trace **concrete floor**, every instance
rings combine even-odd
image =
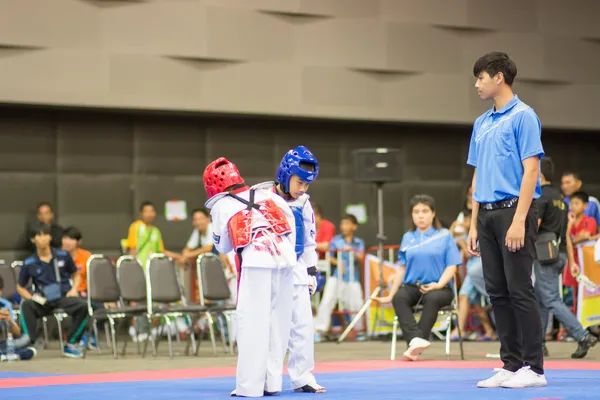
[[[2,363],[2,370],[9,371],[67,374],[85,374],[153,370],[220,367],[235,366],[236,357],[224,353],[222,345],[217,341],[217,356],[213,357],[210,341],[202,341],[198,357],[184,356],[184,344],[175,344],[175,357],[172,361],[168,355],[167,341],[160,342],[158,357],[153,357],[149,346],[148,355],[144,358],[137,354],[136,344],[130,343],[125,357],[119,356],[119,360],[114,360],[105,342],[100,355],[95,351],[90,351],[86,359],[66,359],[60,357],[58,342],[51,342],[49,348],[38,352],[37,358],[31,361],[12,363]],[[316,362],[373,360],[380,359],[388,359],[390,354],[390,342],[377,341],[361,342],[352,342],[348,341],[341,344],[330,342],[316,344]],[[465,359],[470,361],[487,360],[486,354],[499,352],[499,342],[464,342]],[[576,342],[549,342],[548,347],[551,355],[547,360],[570,360],[570,354],[576,349]],[[422,359],[429,360],[445,360],[444,342],[434,342],[430,348],[423,354]],[[591,361],[600,361],[600,346],[594,348],[582,362]],[[451,360],[460,360],[458,343],[451,343]],[[398,360],[405,348],[404,342],[398,341]],[[122,342],[118,346],[122,349]]]

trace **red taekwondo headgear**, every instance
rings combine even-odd
[[[206,168],[203,175],[203,179],[205,190],[209,198],[223,192],[229,187],[240,184],[244,184],[244,180],[236,166],[224,157],[221,157],[210,163]]]

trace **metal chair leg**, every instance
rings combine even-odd
[[[447,320],[447,328],[445,336],[445,349],[446,359],[449,360],[450,358],[450,338],[451,332],[452,318],[453,314],[452,313],[448,315]]]
[[[113,352],[114,359],[118,359],[118,353],[116,339],[115,327],[115,323],[113,318],[109,316],[108,319],[110,326],[111,339]]]
[[[231,312],[226,312],[222,315],[224,315],[226,321],[228,333],[229,343],[229,350],[230,354],[234,355],[234,348],[233,343],[235,339],[235,334],[232,329],[232,316]]]
[[[43,348],[46,349],[48,348],[49,341],[49,337],[47,325],[47,318],[45,315],[42,319],[42,323],[44,336],[44,344]]]
[[[457,324],[457,331],[459,339],[459,346],[460,350],[461,360],[465,360],[464,356],[463,343],[463,339],[461,330],[458,321],[459,323],[459,318],[457,313],[453,313],[454,317],[455,316]]]
[[[217,322],[219,326],[220,334],[223,346],[224,353],[227,353],[227,348],[223,321],[222,314],[215,317],[217,318]]]
[[[62,328],[62,317],[57,315],[55,315],[55,318],[57,322],[58,331],[59,335],[59,339],[61,355],[64,356],[64,344]]]
[[[170,358],[172,359],[174,358],[172,341],[171,334],[171,322],[169,317],[167,317],[166,316],[165,321],[167,328],[167,336],[169,351]]]
[[[208,320],[208,324],[211,342],[213,350],[213,356],[216,356],[217,352],[216,351],[216,344],[214,332],[213,322],[214,322],[212,317],[210,313],[207,312],[205,315],[206,315]]]
[[[95,318],[92,322],[93,333],[94,333],[96,340],[96,345],[98,354],[101,354],[101,350],[100,346],[98,330],[97,321]],[[88,342],[89,342],[91,335],[91,328],[90,331],[88,334]]]
[[[108,320],[106,320],[104,324],[105,336],[106,342],[108,347],[110,347],[112,346],[110,333],[109,324]]]
[[[397,333],[398,323],[398,317],[394,316],[393,324],[392,337],[390,360],[395,360],[396,356]]]
[[[189,341],[191,342],[192,348],[192,353],[195,354],[196,354],[197,350],[197,345],[195,339],[195,335],[193,330],[194,322],[193,317],[192,319],[190,315],[190,320],[192,321],[190,329],[190,334]],[[186,355],[188,354],[186,348]]]

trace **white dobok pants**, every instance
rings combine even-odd
[[[293,292],[293,300],[292,323],[288,346],[289,350],[288,363],[288,371],[290,378],[292,389],[297,389],[309,384],[315,384],[316,380],[311,372],[314,368],[314,332],[311,300],[308,285],[294,285]]]
[[[291,329],[293,295],[293,273],[292,268],[275,269],[252,267],[242,267],[236,313],[236,334],[238,346],[238,357],[236,375],[236,394],[248,397],[263,397],[264,391],[273,392],[278,392],[282,390],[283,365]]]
[[[329,330],[331,322],[331,315],[337,304],[341,300],[346,311],[359,311],[363,304],[362,288],[360,282],[346,282],[341,280],[336,277],[330,277],[327,281],[324,288],[323,295],[314,322],[314,327],[316,331],[325,332]]]

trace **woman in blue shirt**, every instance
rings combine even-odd
[[[448,229],[442,229],[436,218],[434,198],[427,195],[416,195],[411,201],[411,210],[414,229],[405,233],[402,240],[398,256],[399,269],[394,279],[393,285],[388,296],[373,298],[381,303],[392,303],[399,321],[404,337],[409,347],[403,357],[414,361],[431,344],[428,340],[439,311],[442,307],[450,305],[454,296],[451,283],[457,270],[457,266],[462,264],[461,255]],[[418,304],[423,306],[420,322],[416,322],[413,313],[413,307]]]

